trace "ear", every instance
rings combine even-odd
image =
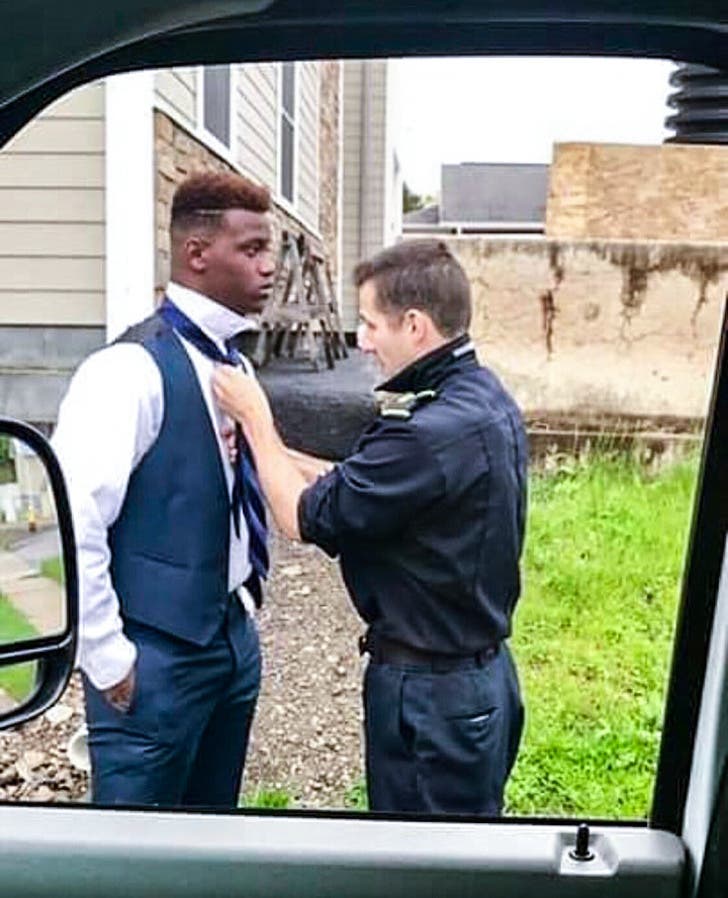
[[[190,235],[185,239],[183,250],[184,257],[188,268],[197,274],[202,274],[206,271],[208,266],[207,251],[209,244],[207,240],[198,235]]]
[[[427,342],[432,328],[432,321],[427,313],[415,308],[410,308],[404,314],[404,325],[408,334],[415,343],[419,344]]]

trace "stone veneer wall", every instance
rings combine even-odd
[[[159,110],[155,110],[154,118],[155,140],[155,227],[156,237],[155,292],[160,297],[169,278],[170,256],[169,224],[172,198],[176,188],[191,172],[204,171],[234,171],[233,167],[189,134],[185,129]],[[324,248],[321,240],[312,230],[274,203],[273,208],[273,228],[276,241],[282,229],[287,229],[294,234],[306,233],[313,244],[320,251]]]
[[[551,168],[546,220],[546,236],[561,239],[591,239],[677,240],[683,242],[728,241],[728,146],[670,144],[655,146],[572,143],[555,145]]]
[[[337,60],[320,61],[319,148],[319,228],[326,251],[331,271],[332,279],[335,285],[338,271],[339,200],[338,195],[339,173],[341,161],[340,106],[340,90],[341,62]]]
[[[511,388],[528,417],[563,414],[581,421],[607,418],[695,419],[704,416],[728,286],[728,245],[653,243],[464,237],[448,241],[466,269],[473,286],[474,313],[472,331],[482,361],[492,366]]]

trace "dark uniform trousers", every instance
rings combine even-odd
[[[92,796],[95,803],[136,805],[236,807],[252,721],[260,684],[261,662],[257,628],[236,597],[231,596],[222,626],[208,646],[200,647],[131,621],[125,621],[125,633],[138,647],[135,693],[128,713],[116,712],[84,676],[89,744],[92,763]]]
[[[516,672],[507,646],[503,643],[488,654],[432,665],[378,663],[375,652],[366,668],[364,687],[367,787],[370,810],[386,812],[453,813],[496,816],[502,811],[504,786],[516,756],[523,725],[523,713]]]

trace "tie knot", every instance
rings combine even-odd
[[[234,344],[233,339],[225,340],[225,345],[227,353],[227,361],[234,366],[239,366],[241,363],[241,357],[240,353]]]

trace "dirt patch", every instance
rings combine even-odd
[[[290,793],[298,807],[341,807],[349,791],[361,779],[361,686],[362,664],[355,645],[362,626],[351,607],[336,564],[314,547],[277,539],[274,546],[274,563],[268,600],[259,617],[265,664],[262,691],[246,772],[246,796],[260,788],[278,788]]]
[[[258,619],[264,658],[264,678],[245,776],[245,798],[272,791],[287,793],[294,806],[311,808],[342,807],[361,778],[361,663],[355,644],[362,627],[351,608],[337,566],[318,550],[276,537],[272,550],[274,564],[266,605]],[[0,800],[82,801],[87,791],[87,776],[71,766],[66,754],[68,739],[83,722],[83,700],[76,674],[59,704],[41,717],[10,732],[0,733]]]

